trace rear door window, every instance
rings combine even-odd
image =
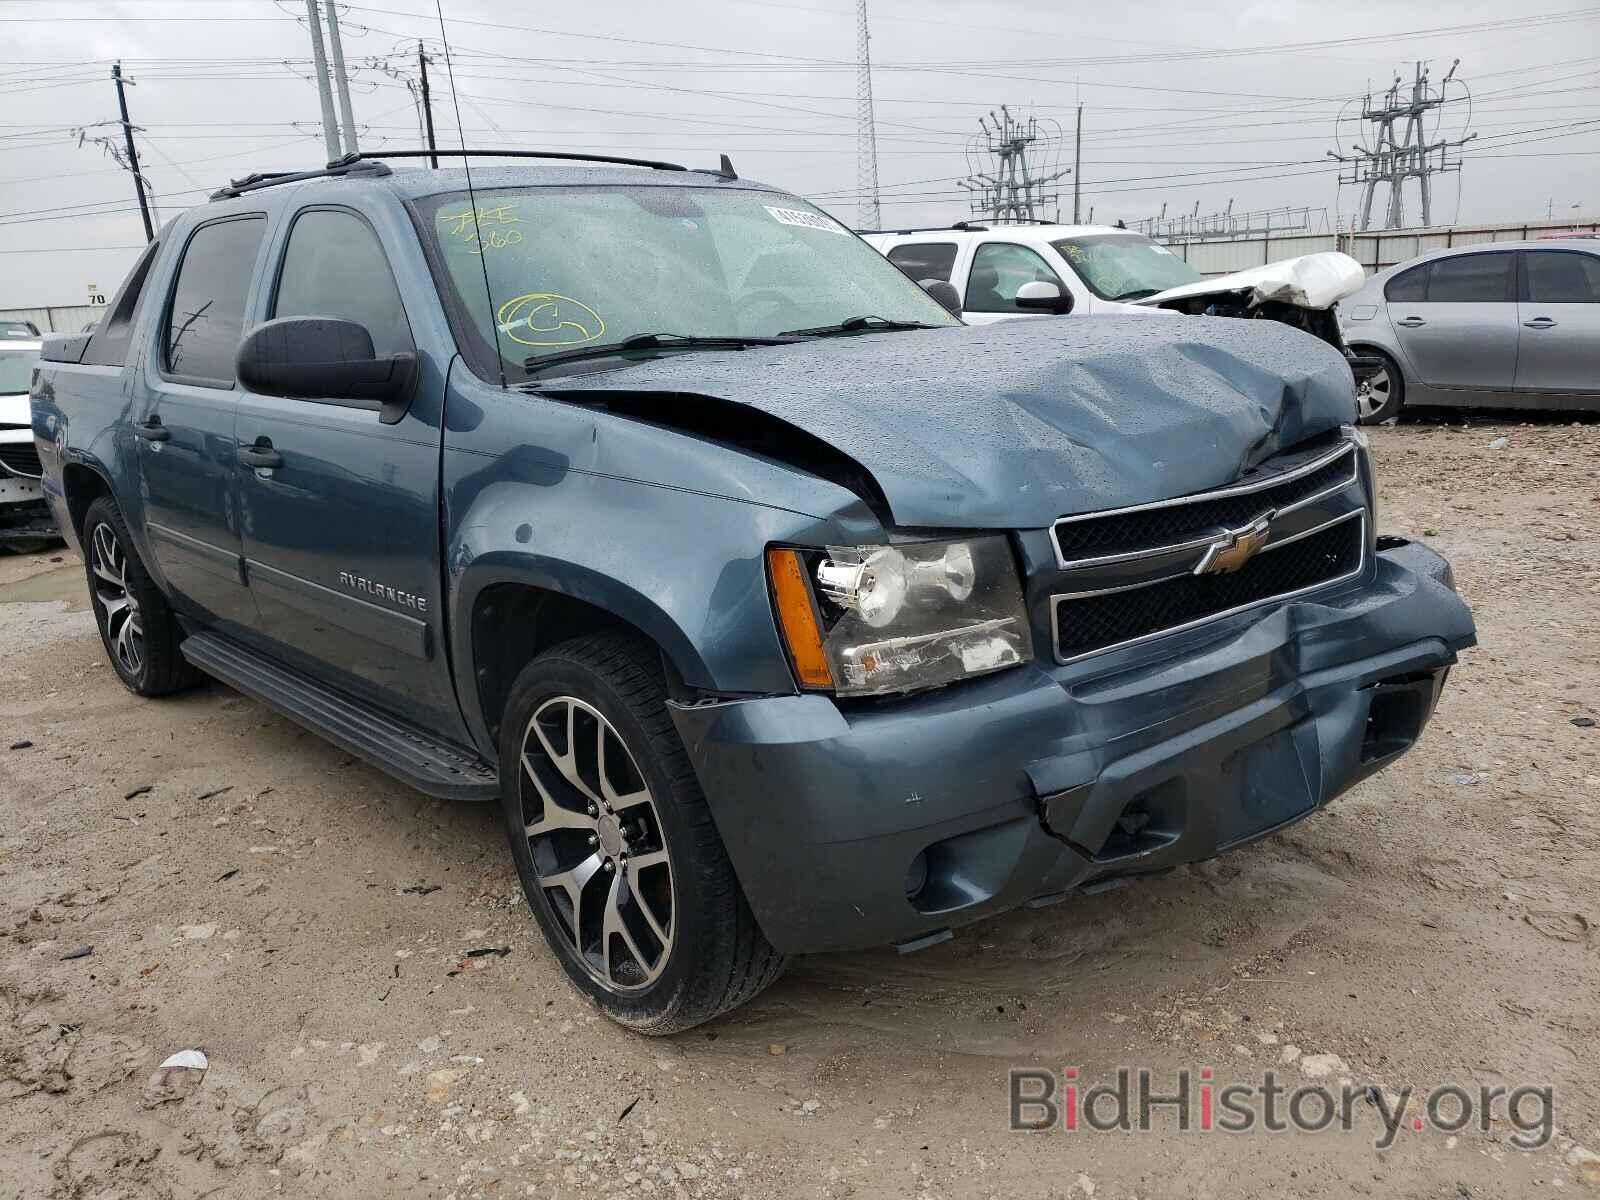
[[[272,316],[334,317],[362,325],[371,335],[376,356],[384,357],[414,349],[413,339],[391,267],[373,229],[362,218],[347,210],[313,209],[301,213],[295,220],[284,256]]]
[[[261,215],[220,220],[197,228],[186,245],[163,329],[163,367],[168,374],[184,382],[227,388],[235,384],[235,357],[242,332],[249,287],[266,223]]]
[[[1428,302],[1480,303],[1510,301],[1513,297],[1512,287],[1514,276],[1515,255],[1511,253],[1479,253],[1435,260],[1431,265],[1426,298]]]
[[[1424,264],[1400,273],[1389,280],[1384,288],[1385,300],[1392,302],[1420,302],[1426,299],[1429,264]]]
[[[1015,303],[1017,293],[1023,284],[1038,281],[1054,283],[1061,288],[1063,296],[1068,294],[1059,277],[1039,254],[1026,247],[1013,244],[991,242],[980,246],[975,253],[969,277],[964,310],[976,312],[1035,312],[1021,309]]]
[[[895,247],[887,254],[888,260],[915,282],[932,279],[949,282],[958,250],[955,243],[912,243]]]
[[[1600,257],[1573,251],[1528,251],[1523,256],[1528,300],[1533,303],[1556,304],[1579,304],[1600,303]]]

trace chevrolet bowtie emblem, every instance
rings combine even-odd
[[[1271,524],[1277,510],[1269,510],[1242,527],[1226,530],[1207,547],[1201,560],[1194,570],[1194,575],[1222,574],[1235,572],[1243,567],[1269,541]]]

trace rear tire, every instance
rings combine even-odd
[[[1357,353],[1382,360],[1384,365],[1380,371],[1357,384],[1356,393],[1359,424],[1380,424],[1398,417],[1404,403],[1405,384],[1399,366],[1390,355],[1374,348],[1363,347]]]
[[[201,676],[181,654],[180,646],[184,635],[169,604],[142,565],[118,507],[108,495],[93,500],[85,514],[82,531],[85,567],[93,611],[106,653],[123,684],[136,694],[148,697],[164,695],[192,686]]]
[[[499,738],[502,802],[512,854],[526,897],[550,946],[573,984],[620,1024],[651,1036],[689,1029],[747,1002],[780,977],[786,960],[763,936],[747,903],[688,758],[667,710],[659,652],[646,638],[630,632],[576,638],[543,652],[520,673],[510,693]]]

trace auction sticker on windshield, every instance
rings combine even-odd
[[[838,234],[847,234],[846,230],[835,222],[821,214],[807,211],[771,206],[762,206],[778,222],[786,225],[803,228],[811,228]]]

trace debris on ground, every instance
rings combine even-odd
[[[143,1102],[146,1107],[183,1100],[199,1086],[209,1067],[208,1056],[200,1049],[189,1049],[175,1053],[164,1060],[146,1084],[143,1095]]]

